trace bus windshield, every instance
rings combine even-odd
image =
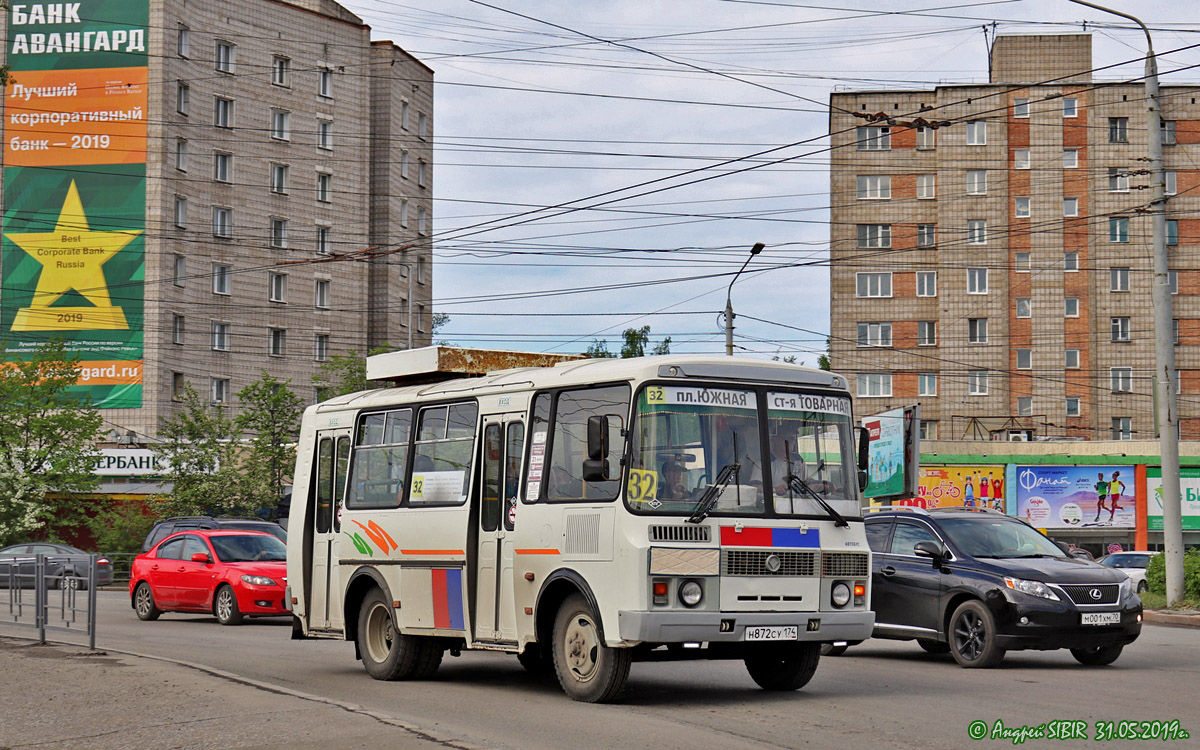
[[[767,392],[765,414],[758,393],[752,390],[674,386],[648,386],[638,396],[626,500],[634,511],[680,515],[693,513],[706,493],[714,515],[765,515],[769,506],[773,515],[831,517],[821,501],[845,515],[861,516],[856,496],[848,398],[784,392]],[[769,437],[768,445],[763,445],[764,430]]]

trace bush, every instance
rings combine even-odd
[[[1186,551],[1184,558],[1184,597],[1188,599],[1200,599],[1200,549],[1193,548]],[[1152,556],[1147,567],[1146,580],[1150,591],[1160,594],[1166,594],[1165,553]]]
[[[94,538],[96,551],[111,553],[140,551],[143,543],[155,520],[154,516],[150,515],[143,502],[136,500],[114,500],[88,520],[88,524]]]

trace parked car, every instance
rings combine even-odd
[[[1148,585],[1146,581],[1146,572],[1150,559],[1161,553],[1149,551],[1124,551],[1105,555],[1096,561],[1102,565],[1119,570],[1128,576],[1135,583],[1136,592],[1140,594],[1148,590]]]
[[[181,531],[222,529],[264,531],[271,534],[286,543],[287,532],[280,524],[260,518],[248,517],[180,516],[157,520],[145,539],[141,552],[145,552],[168,536]]]
[[[88,584],[88,561],[90,553],[67,545],[38,542],[11,545],[0,550],[0,588],[9,588],[11,582],[14,588],[34,588],[35,555],[46,554],[46,572],[51,588],[71,588],[86,589]],[[113,581],[113,567],[111,561],[101,556],[96,561],[97,586],[111,585]]]
[[[141,620],[156,620],[164,612],[212,613],[222,625],[239,625],[248,616],[288,615],[284,599],[286,580],[286,546],[274,535],[259,531],[197,530],[173,534],[147,552],[139,554],[132,562],[130,584],[130,603]]]
[[[1008,650],[1069,648],[1075,659],[1085,665],[1111,664],[1141,632],[1142,606],[1131,581],[1117,570],[1068,556],[1056,544],[1023,521],[989,510],[903,508],[871,513],[866,519],[866,532],[872,551],[872,605],[877,617],[873,637],[914,640],[928,653],[951,653],[961,667],[990,667],[999,663]]]

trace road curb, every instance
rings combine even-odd
[[[1145,610],[1143,613],[1144,622],[1149,624],[1164,625],[1183,627],[1200,628],[1200,614],[1188,614],[1157,610]]]

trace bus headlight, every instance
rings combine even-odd
[[[851,590],[847,584],[843,582],[836,582],[831,589],[831,599],[834,606],[840,608],[846,606],[849,602],[851,598]]]
[[[700,583],[694,580],[686,580],[679,587],[678,594],[678,598],[683,605],[690,608],[697,606],[703,600],[703,589]]]

